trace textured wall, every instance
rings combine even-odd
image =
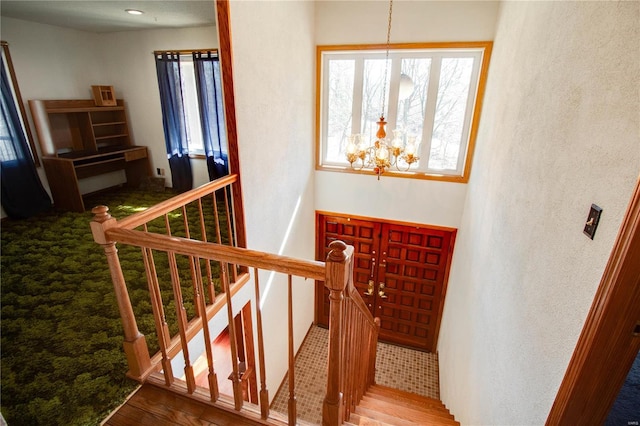
[[[308,259],[314,259],[313,160],[313,89],[314,85],[313,2],[282,1],[232,1],[230,10],[234,61],[234,81],[240,156],[248,246],[255,249]],[[275,395],[286,370],[287,332],[286,277],[265,275],[262,279],[263,316],[267,356],[267,382],[271,398]],[[313,319],[313,282],[308,280],[294,283],[294,297],[295,347],[301,343]]]
[[[316,209],[328,211],[453,227],[459,227],[467,188],[466,184],[410,179],[388,178],[382,177],[379,182],[372,176],[321,171],[316,171]],[[486,1],[478,2],[452,1],[400,1],[393,4],[391,42],[480,41],[493,40],[499,2]],[[315,37],[317,45],[385,43],[389,3],[385,1],[316,1],[316,28]]]
[[[501,7],[475,160],[455,253],[439,343],[442,400],[463,424],[543,424],[559,387],[601,277],[640,168],[640,2],[505,2]],[[593,242],[581,233],[591,202],[603,208],[602,219]]]

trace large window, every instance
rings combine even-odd
[[[318,121],[318,167],[323,170],[350,171],[351,167],[346,158],[346,149],[351,135],[360,133],[363,141],[368,142],[374,140],[380,115],[384,113],[387,123],[387,138],[393,137],[393,130],[400,130],[404,138],[415,137],[419,159],[408,171],[389,170],[386,174],[399,176],[467,182],[491,48],[491,42],[478,43],[392,46],[387,59],[386,51],[362,45],[347,49],[339,46],[318,46],[318,94],[319,98]],[[410,79],[414,86],[405,84]],[[402,170],[407,164],[400,164]]]

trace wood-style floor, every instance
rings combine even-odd
[[[207,426],[214,425],[226,426],[231,425],[238,426],[262,424],[240,416],[234,413],[225,411],[160,388],[152,384],[144,384],[128,399],[122,407],[103,423],[106,426],[150,426],[203,425]]]

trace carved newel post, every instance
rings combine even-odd
[[[347,246],[343,241],[333,241],[329,246],[330,250],[326,262],[326,274],[325,285],[330,291],[329,335],[327,392],[323,403],[322,422],[323,426],[337,425],[342,424],[344,408],[342,403],[343,395],[341,389],[342,379],[341,375],[342,331],[342,312],[344,303],[343,294],[348,281],[350,268],[349,264],[353,248]]]
[[[144,335],[139,332],[117,253],[116,243],[107,239],[105,232],[116,225],[116,219],[109,214],[107,206],[99,206],[92,209],[94,217],[90,224],[95,242],[102,246],[106,255],[124,331],[124,348],[129,368],[127,376],[137,381],[142,382],[150,370],[151,364],[148,349]]]

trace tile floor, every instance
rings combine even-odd
[[[421,352],[380,342],[378,345],[376,367],[376,383],[382,385],[434,398],[439,399],[439,391],[438,360],[436,354]],[[295,382],[298,417],[305,421],[317,424],[321,422],[321,409],[326,389],[326,365],[328,338],[328,329],[312,326],[297,356],[295,366]],[[286,378],[272,403],[271,410],[286,414],[288,410],[288,379]]]

